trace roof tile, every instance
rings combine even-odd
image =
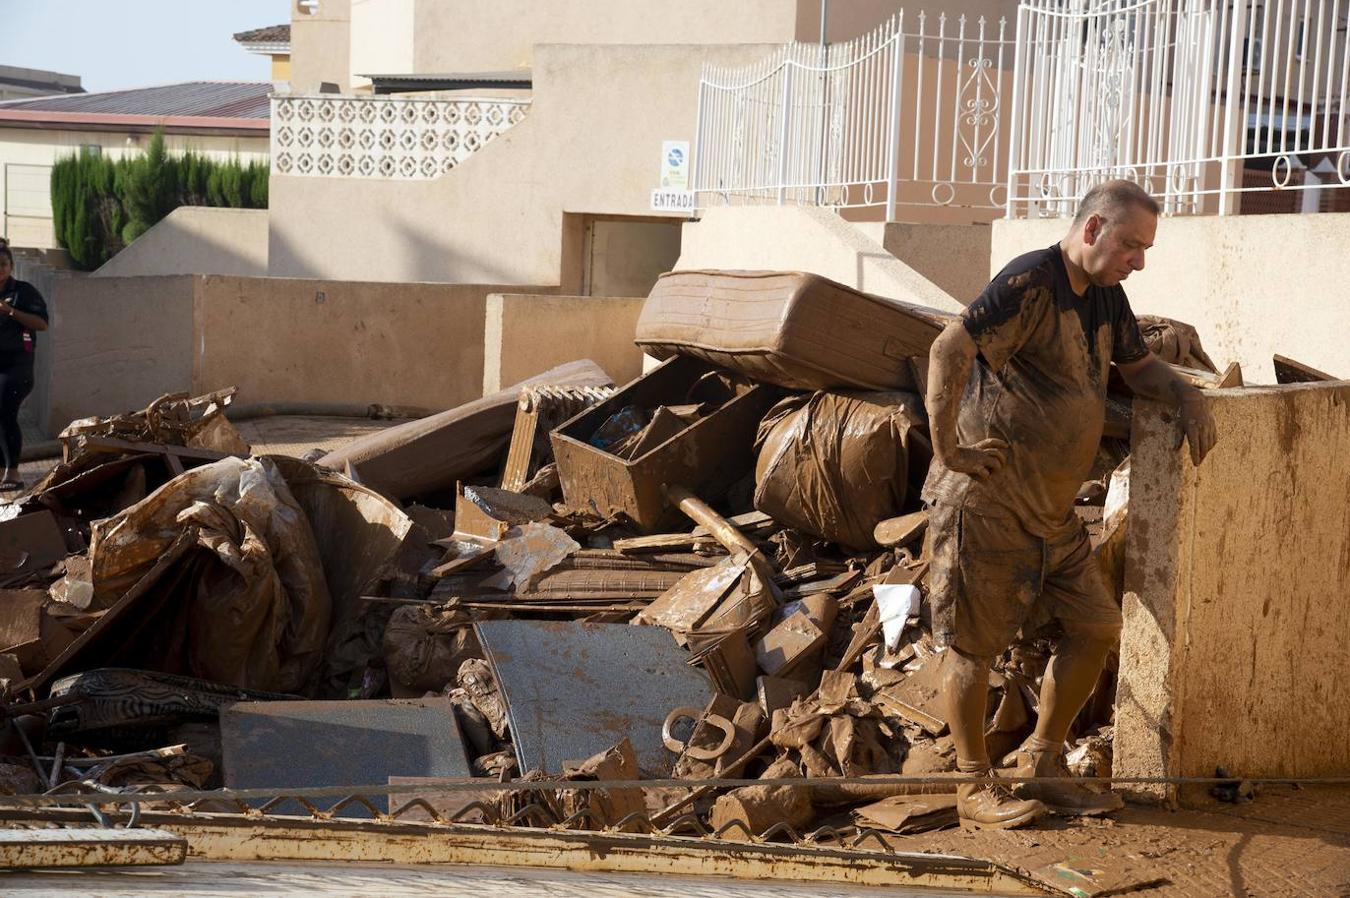
[[[235,33],[232,38],[238,43],[290,43],[290,23],[276,25]]]

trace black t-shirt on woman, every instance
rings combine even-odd
[[[4,313],[0,313],[0,364],[12,364],[25,360],[32,360],[37,338],[35,333]],[[35,315],[48,322],[48,311],[44,300],[39,291],[30,284],[10,277],[0,287],[0,301],[20,311]]]

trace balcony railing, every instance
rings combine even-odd
[[[495,99],[432,100],[323,95],[273,96],[272,103],[271,160],[274,174],[292,176],[425,180],[441,176],[523,119],[528,110],[529,100]]]

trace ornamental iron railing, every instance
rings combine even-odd
[[[1246,195],[1285,191],[1306,191],[1300,202],[1288,204],[1284,211],[1316,211],[1329,205],[1320,192],[1350,185],[1350,129],[1346,102],[1350,68],[1346,36],[1348,0],[1054,0],[1028,0],[1019,7],[1011,124],[1013,135],[1007,197],[1008,217],[1070,216],[1084,192],[1106,178],[1122,177],[1137,181],[1161,200],[1166,214],[1238,212]],[[1261,197],[1248,197],[1253,212]]]
[[[991,210],[1001,208],[1006,172],[1005,91],[1011,85],[1012,42],[1006,38],[1006,22],[901,12],[864,37],[828,46],[790,43],[758,63],[738,68],[705,66],[700,81],[693,186],[698,207],[743,203],[788,203],[846,208],[884,206],[887,220],[893,220],[900,205],[966,206]]]

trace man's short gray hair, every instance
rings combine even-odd
[[[1081,202],[1073,223],[1078,226],[1095,213],[1107,224],[1118,222],[1131,206],[1146,210],[1156,217],[1160,215],[1161,209],[1158,203],[1148,192],[1132,181],[1117,179],[1104,182],[1090,189]]]

